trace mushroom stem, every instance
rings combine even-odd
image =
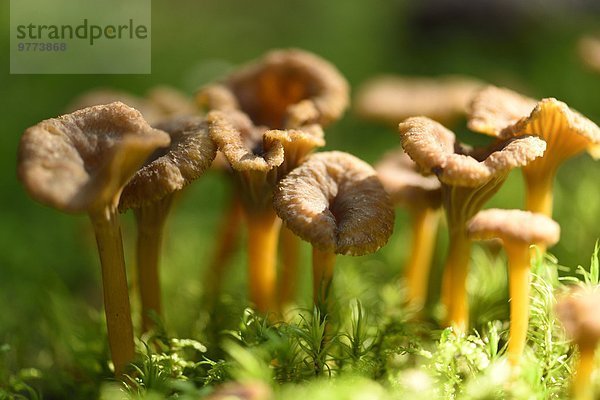
[[[298,276],[298,263],[300,255],[299,247],[300,243],[300,239],[289,229],[286,227],[282,227],[280,238],[281,242],[282,270],[282,275],[280,281],[279,302],[282,306],[291,303],[294,299],[296,291]]]
[[[594,367],[595,350],[593,346],[580,346],[580,355],[577,366],[575,376],[572,383],[573,400],[593,400],[593,388],[591,384],[591,377]]]
[[[135,352],[134,347],[133,332],[126,272],[119,219],[116,207],[109,206],[99,210],[90,212],[90,218],[95,232],[102,272],[103,294],[109,344],[116,377],[122,377],[127,364],[133,360]]]
[[[469,263],[471,247],[471,241],[463,230],[451,230],[449,246],[449,251],[444,269],[443,287],[442,300],[445,304],[447,312],[446,321],[446,325],[453,326],[459,331],[464,332],[468,326],[468,303],[466,287],[466,281]]]
[[[153,313],[161,317],[161,301],[159,271],[159,267],[162,244],[162,240],[165,222],[171,206],[173,195],[167,195],[161,200],[146,204],[134,210],[137,224],[137,245],[136,249],[137,263],[137,278],[139,285],[142,313],[142,329],[145,333],[154,327]]]
[[[411,253],[406,268],[406,278],[408,285],[408,300],[413,303],[422,306],[426,300],[430,267],[436,237],[439,218],[439,213],[436,209],[428,208],[423,208],[413,212],[412,221],[412,236]]]
[[[333,279],[334,269],[336,257],[335,253],[331,251],[322,251],[313,246],[312,256],[313,268],[313,302],[322,312],[323,318],[329,311],[327,308],[330,290]]]
[[[524,174],[526,185],[526,209],[532,212],[539,213],[551,218],[552,217],[553,201],[553,187],[554,173],[545,174],[541,176],[525,173]]]
[[[508,255],[509,267],[509,284],[510,306],[510,328],[508,346],[508,357],[510,364],[514,367],[518,367],[526,344],[529,313],[529,302],[530,282],[529,278],[530,270],[530,252],[527,244],[521,243],[511,243],[505,240],[505,248]]]
[[[207,303],[209,307],[214,304],[222,286],[227,269],[229,261],[234,252],[243,216],[242,209],[242,205],[237,195],[234,195],[218,230],[215,253],[205,273],[205,286]]]
[[[248,246],[250,293],[250,298],[260,312],[274,311],[276,304],[276,259],[278,238],[281,225],[281,221],[273,210],[256,213],[246,212],[248,231]]]

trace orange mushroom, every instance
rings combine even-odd
[[[596,349],[600,340],[600,321],[596,315],[600,306],[600,293],[594,291],[579,289],[560,299],[556,307],[556,314],[562,322],[566,332],[579,349],[579,357],[571,386],[572,395],[574,400],[590,400],[594,399],[593,387],[591,377],[595,364],[594,360]]]
[[[69,213],[88,213],[95,231],[102,270],[105,310],[110,348],[116,375],[120,377],[124,372],[126,365],[134,358],[134,343],[125,265],[117,207],[122,190],[127,182],[143,164],[147,157],[159,148],[167,146],[170,140],[167,133],[150,127],[139,112],[121,103],[114,103],[86,108],[54,119],[48,119],[26,130],[20,142],[18,158],[18,175],[31,197],[44,204]]]
[[[439,180],[434,176],[424,176],[417,170],[417,166],[403,150],[399,149],[389,152],[375,166],[379,178],[395,205],[403,206],[409,210],[412,220],[412,234],[410,255],[405,270],[409,301],[419,306],[423,306],[427,296],[430,266],[436,240],[441,204],[441,190]]]
[[[508,258],[510,306],[510,329],[508,347],[508,355],[509,361],[513,367],[518,367],[526,342],[528,324],[530,283],[529,279],[530,269],[530,246],[537,243],[542,243],[547,246],[551,246],[558,242],[560,234],[560,228],[558,224],[544,215],[518,210],[510,210],[491,209],[480,212],[468,222],[467,229],[470,238],[477,240],[501,239]]]
[[[311,243],[313,247],[313,299],[315,304],[326,311],[333,275],[336,254],[341,254],[358,256],[374,252],[387,242],[393,230],[394,215],[391,202],[372,167],[359,159],[347,153],[333,151],[314,154],[279,182],[274,198],[275,209],[288,228],[301,238]]]
[[[564,103],[553,98],[545,98],[538,102],[520,95],[512,91],[491,86],[481,91],[473,100],[469,118],[469,127],[475,131],[504,139],[524,135],[537,135],[547,143],[547,149],[543,156],[523,168],[527,191],[526,204],[527,210],[552,216],[554,178],[557,170],[564,161],[586,150],[593,156],[599,155],[600,137],[600,128],[595,124],[577,112],[571,109]]]
[[[481,149],[468,152],[457,142],[453,133],[435,121],[424,117],[416,117],[408,119],[399,125],[399,129],[403,148],[424,173],[435,173],[441,182],[442,202],[447,220],[450,240],[448,253],[444,270],[442,300],[447,308],[447,323],[464,332],[468,326],[468,306],[465,286],[470,257],[471,243],[466,231],[466,224],[499,189],[512,169],[526,165],[543,154],[545,149],[544,140],[531,136],[510,139],[485,150]]]
[[[225,112],[211,111],[208,116],[210,135],[230,164],[236,179],[248,228],[248,252],[250,288],[250,298],[261,312],[273,311],[277,308],[276,293],[276,256],[280,222],[272,206],[273,189],[279,180],[303,161],[306,155],[316,147],[324,145],[323,133],[318,125],[298,129],[282,130],[266,130],[261,127],[255,127],[245,114],[238,111]]]
[[[208,169],[216,155],[216,146],[209,137],[207,123],[202,117],[177,117],[154,126],[168,133],[171,138],[170,146],[154,153],[142,168],[136,172],[122,191],[119,207],[122,212],[133,208],[137,224],[137,279],[139,283],[142,311],[142,328],[145,333],[154,326],[151,316],[153,312],[161,316],[161,304],[159,270],[160,255],[165,222],[176,194],[204,173]]]

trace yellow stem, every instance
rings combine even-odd
[[[453,326],[460,332],[465,332],[468,327],[468,303],[466,287],[466,282],[469,264],[471,246],[471,242],[462,230],[455,230],[450,236],[449,251],[444,269],[443,288],[442,299],[445,303],[447,312],[446,321],[446,325]]]
[[[249,269],[250,299],[255,305],[258,311],[265,313],[276,310],[276,266],[277,246],[281,221],[272,209],[261,213],[253,214],[247,213],[248,237],[248,255]]]
[[[540,213],[548,217],[552,218],[553,200],[553,187],[554,173],[549,173],[541,176],[525,175],[526,187],[526,209],[531,212]]]
[[[300,240],[292,231],[285,227],[283,227],[280,234],[281,246],[282,272],[280,281],[279,302],[282,306],[293,302],[296,292],[298,277],[298,270],[300,251]]]
[[[529,314],[530,270],[530,252],[527,244],[523,243],[512,243],[505,240],[505,248],[508,255],[509,263],[509,284],[510,306],[510,327],[508,347],[508,358],[512,367],[518,367],[526,344]]]
[[[161,295],[159,272],[160,259],[162,246],[162,240],[165,222],[171,205],[173,196],[169,195],[161,200],[144,205],[140,208],[134,210],[137,224],[137,245],[136,249],[137,263],[137,277],[140,295],[142,320],[142,331],[146,332],[154,327],[154,322],[151,316],[154,312],[158,317],[162,316]]]
[[[414,212],[412,224],[411,253],[406,268],[406,277],[408,289],[408,300],[413,303],[419,306],[423,306],[427,297],[427,293],[431,263],[436,237],[439,218],[439,211],[429,208],[423,208]]]
[[[573,400],[593,400],[593,388],[591,384],[591,377],[594,367],[594,348],[590,346],[580,348],[580,355],[576,371],[576,374],[573,379],[572,386]]]
[[[90,217],[95,233],[102,271],[103,293],[109,345],[116,376],[121,378],[126,367],[133,359],[135,354],[134,347],[133,332],[128,289],[120,226],[116,208],[111,207],[90,213]]]
[[[209,307],[214,304],[222,286],[228,267],[228,263],[234,252],[243,216],[241,203],[238,197],[234,194],[234,198],[229,206],[218,230],[216,241],[216,247],[213,258],[206,271],[204,280],[205,284],[206,300]]]
[[[334,269],[336,257],[335,253],[328,251],[322,251],[314,247],[312,253],[313,271],[313,302],[323,313],[323,317],[328,311],[327,307],[329,300],[329,295],[333,279]]]

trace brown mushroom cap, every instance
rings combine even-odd
[[[527,211],[517,210],[489,209],[480,212],[467,223],[467,232],[472,239],[479,240],[487,240],[495,238],[499,238],[506,241],[528,244],[541,243],[551,247],[558,242],[560,235],[560,226],[550,218],[544,215]]]
[[[168,133],[172,139],[169,148],[158,150],[141,169],[137,171],[123,190],[120,201],[120,209],[138,208],[144,204],[155,202],[172,193],[179,190],[199,177],[210,166],[216,155],[216,146],[209,136],[207,123],[204,118],[197,116],[189,116],[185,117],[177,117],[154,126]]]
[[[511,132],[506,128],[516,123],[522,118],[530,114],[536,105],[536,100],[521,95],[508,89],[491,86],[487,86],[478,93],[473,99],[469,107],[469,116],[468,125],[471,130],[489,135],[494,137],[507,138],[512,136]]]
[[[594,349],[600,338],[600,320],[597,314],[600,304],[600,293],[596,292],[589,292],[582,290],[578,290],[573,294],[564,297],[560,299],[556,307],[556,312],[564,327],[566,332],[579,346]]]
[[[217,145],[219,149],[225,156],[234,170],[241,171],[252,171],[267,172],[283,163],[284,159],[284,150],[282,144],[278,141],[270,141],[267,146],[263,146],[264,129],[254,127],[249,119],[243,113],[236,111],[227,112],[213,111],[207,115],[208,126],[211,138]]]
[[[126,92],[112,89],[99,88],[91,90],[77,97],[66,107],[66,111],[69,113],[88,107],[107,104],[115,102],[121,102],[141,112],[141,113],[148,123],[153,124],[159,121],[163,118],[163,114],[159,108],[144,98],[136,96]]]
[[[394,214],[390,200],[372,167],[350,154],[335,151],[314,154],[280,181],[274,196],[274,207],[280,217],[293,232],[320,250],[333,252],[339,254],[362,255],[374,252],[386,243],[393,231]]]
[[[466,77],[450,76],[435,78],[383,76],[368,81],[360,88],[356,97],[356,109],[358,114],[366,118],[395,124],[411,116],[420,115],[426,116],[440,122],[448,123],[460,116],[466,114],[467,107],[474,93],[482,87],[481,82]]]
[[[324,133],[322,129],[319,125],[302,126],[302,130],[295,129],[279,130],[270,130],[265,132],[264,137],[264,142],[267,148],[272,148],[278,143],[282,144],[284,151],[284,161],[278,168],[278,179],[283,178],[290,171],[300,165],[311,152],[317,148],[325,146]]]
[[[68,113],[84,108],[97,105],[101,105],[119,101],[140,111],[148,123],[153,125],[171,117],[198,114],[199,110],[195,105],[193,101],[177,89],[165,85],[152,88],[148,91],[146,98],[139,97],[126,92],[110,89],[93,89],[76,98],[67,108]]]
[[[333,65],[316,55],[300,50],[291,49],[273,51],[256,61],[252,62],[229,76],[222,85],[213,85],[203,90],[198,94],[197,99],[202,105],[225,111],[238,108],[247,113],[256,125],[264,125],[272,128],[297,127],[311,123],[317,123],[324,126],[340,118],[349,101],[349,88],[347,82]],[[227,95],[228,90],[233,95]]]
[[[386,191],[390,196],[394,204],[399,204],[409,207],[416,207],[439,208],[441,205],[441,190],[439,180],[434,176],[425,176],[418,171],[418,167],[401,148],[387,152],[384,156],[375,166],[378,176]]]
[[[106,105],[89,107],[57,118],[45,120],[26,130],[21,139],[18,156],[18,176],[31,196],[42,203],[67,212],[82,212],[109,205],[118,200],[118,195],[126,183],[152,152],[161,147],[168,146],[170,140],[168,134],[153,128],[145,121],[140,112],[119,102]]]
[[[148,92],[146,97],[150,103],[158,109],[163,114],[165,118],[180,116],[186,116],[198,114],[199,110],[192,99],[180,91],[172,87],[164,85],[151,88]]]
[[[592,36],[587,35],[578,40],[578,52],[580,57],[586,66],[592,70],[596,72],[600,72],[600,38]]]
[[[590,154],[595,155],[600,144],[600,128],[591,121],[579,113],[571,109],[564,103],[553,98],[545,98],[538,102],[520,95],[507,89],[489,87],[481,92],[473,101],[469,123],[470,128],[476,131],[504,138],[529,134],[539,136],[548,143],[548,147],[553,149],[552,156],[548,151],[548,156],[559,162],[572,156],[584,150],[588,150]]]
[[[484,154],[481,160],[466,154],[455,154],[455,137],[453,133],[440,124],[426,117],[414,117],[408,119],[399,125],[403,149],[422,169],[426,173],[434,172],[443,183],[454,186],[474,187],[481,186],[495,177],[507,174],[511,169],[523,166],[544,154],[546,143],[542,140],[534,136],[525,136],[511,139],[492,148]]]

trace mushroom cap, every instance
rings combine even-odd
[[[392,233],[394,221],[394,214],[390,200],[379,180],[375,171],[370,165],[347,153],[334,151],[314,154],[280,181],[274,195],[274,206],[277,213],[290,230],[320,250],[357,256],[374,252],[386,243]]]
[[[369,119],[397,124],[407,118],[417,115],[423,115],[442,123],[448,123],[461,116],[466,114],[467,107],[472,97],[481,87],[482,83],[471,78],[456,76],[447,76],[436,78],[414,77],[382,76],[366,82],[358,91],[355,108],[359,115]]]
[[[199,110],[192,99],[180,91],[172,87],[166,85],[154,86],[149,90],[146,97],[150,103],[158,109],[166,118],[180,116],[186,116],[198,114]]]
[[[69,113],[88,107],[107,104],[115,102],[121,102],[141,112],[141,113],[148,123],[153,124],[159,121],[163,118],[163,114],[158,106],[148,101],[147,99],[133,95],[128,92],[105,88],[99,88],[88,91],[77,97],[66,107],[66,111]]]
[[[469,107],[468,126],[473,131],[496,137],[507,138],[512,136],[509,127],[515,124],[522,118],[530,114],[537,104],[536,100],[521,95],[511,90],[490,85],[479,91],[473,99]]]
[[[588,35],[587,35],[578,40],[578,52],[581,59],[587,67],[596,72],[600,72],[600,38]]]
[[[99,209],[108,206],[115,206],[122,188],[149,156],[158,148],[168,146],[170,139],[168,134],[152,127],[145,121],[140,112],[119,102],[106,105],[89,107],[75,112],[41,122],[27,129],[21,139],[18,156],[18,175],[30,195],[39,202],[67,212],[81,212]]]
[[[152,155],[150,161],[135,173],[122,192],[120,200],[120,209],[138,208],[147,203],[155,202],[176,191],[180,190],[203,174],[205,170],[209,168],[216,155],[216,146],[209,136],[207,123],[204,118],[197,116],[188,116],[184,117],[177,117],[154,126],[168,133],[172,139],[168,148],[159,150]]]
[[[566,332],[580,347],[595,348],[600,338],[600,320],[597,315],[597,312],[600,307],[600,293],[580,289],[571,294],[560,299],[556,306],[556,312],[564,327]]]
[[[277,179],[281,179],[290,171],[300,165],[311,152],[317,148],[325,146],[324,133],[320,125],[303,126],[301,130],[297,129],[277,130],[269,130],[264,133],[264,143],[267,148],[273,148],[279,143],[284,148],[284,161],[278,168],[278,175]]]
[[[527,244],[542,243],[548,246],[552,246],[558,242],[560,235],[560,226],[550,218],[542,214],[519,210],[488,209],[480,212],[467,223],[467,232],[472,239],[479,240],[487,240],[495,238],[503,239],[503,241],[516,242]]]
[[[386,153],[384,156],[375,166],[378,176],[386,191],[390,196],[394,204],[400,204],[404,206],[420,208],[439,208],[441,205],[441,189],[439,180],[434,176],[426,176],[420,173],[417,166],[403,150],[400,148]]]
[[[151,88],[148,92],[145,98],[139,97],[126,92],[110,89],[93,89],[76,98],[67,108],[68,113],[84,108],[96,105],[101,105],[119,101],[140,111],[148,123],[153,125],[171,117],[198,114],[198,110],[193,101],[180,91],[170,86],[162,85]]]
[[[254,127],[246,115],[238,111],[223,112],[219,111],[211,111],[207,116],[208,127],[210,136],[227,159],[234,170],[241,171],[248,171],[267,172],[283,163],[284,159],[284,148],[280,141],[267,141],[267,146],[263,146],[264,129]]]
[[[306,124],[317,123],[324,126],[340,118],[349,103],[349,85],[338,70],[330,63],[312,53],[295,49],[271,51],[259,60],[250,63],[231,74],[220,86],[213,85],[201,91],[197,97],[201,104],[221,110],[230,110],[236,107],[247,113],[256,125],[263,125],[273,128],[295,128]]]
[[[481,92],[472,103],[469,121],[469,127],[476,131],[503,138],[512,137],[529,134],[539,136],[548,143],[548,151],[546,156],[555,159],[559,162],[585,150],[589,151],[592,156],[596,155],[597,150],[600,143],[600,128],[591,121],[576,111],[569,108],[565,103],[552,98],[545,98],[538,102],[520,95],[510,90],[490,87]]]
[[[476,158],[467,154],[456,154],[455,148],[461,151],[455,140],[455,135],[449,130],[440,124],[426,117],[414,117],[406,120],[399,125],[399,129],[403,147],[407,154],[417,163],[424,173],[435,173],[442,183],[452,186],[477,187],[488,182],[495,177],[506,175],[511,169],[524,166],[544,154],[546,143],[542,140],[534,136],[527,136],[512,138],[493,147]]]

